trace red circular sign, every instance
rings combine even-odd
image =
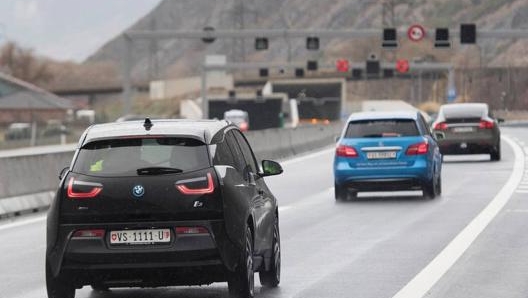
[[[408,37],[411,41],[415,41],[416,42],[421,40],[425,37],[426,33],[425,28],[420,25],[417,24],[410,26],[407,32]]]
[[[408,72],[410,67],[409,64],[408,60],[404,59],[400,59],[396,61],[396,67],[395,65],[396,70],[400,73],[404,73]]]

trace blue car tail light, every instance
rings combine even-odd
[[[337,146],[336,151],[336,156],[341,157],[347,157],[351,158],[358,157],[358,153],[354,147],[343,145],[341,144]]]

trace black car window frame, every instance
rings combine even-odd
[[[252,173],[258,173],[259,168],[257,164],[256,159],[252,150],[247,140],[240,131],[236,130],[233,130],[233,134],[235,135],[237,142],[238,143],[243,154],[246,165],[250,168]]]
[[[214,151],[213,161],[213,165],[219,165],[230,166],[236,169],[237,167],[235,162],[234,155],[226,140],[228,138],[224,138],[220,143],[215,144],[216,147]]]
[[[234,167],[245,179],[244,171],[245,165],[245,160],[243,157],[242,151],[239,147],[234,134],[233,135],[233,130],[231,130],[226,133],[224,142],[225,141],[226,142],[231,151],[234,163]]]

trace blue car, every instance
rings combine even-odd
[[[364,112],[351,114],[338,141],[335,153],[334,166],[335,194],[336,200],[344,200],[356,197],[358,192],[367,191],[423,190],[423,196],[431,199],[441,194],[441,179],[442,157],[437,143],[420,111],[403,111],[399,112]]]

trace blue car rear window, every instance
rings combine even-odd
[[[359,138],[382,137],[398,137],[419,136],[420,134],[415,121],[410,119],[378,119],[374,120],[365,120],[349,122],[345,136],[347,138]]]

